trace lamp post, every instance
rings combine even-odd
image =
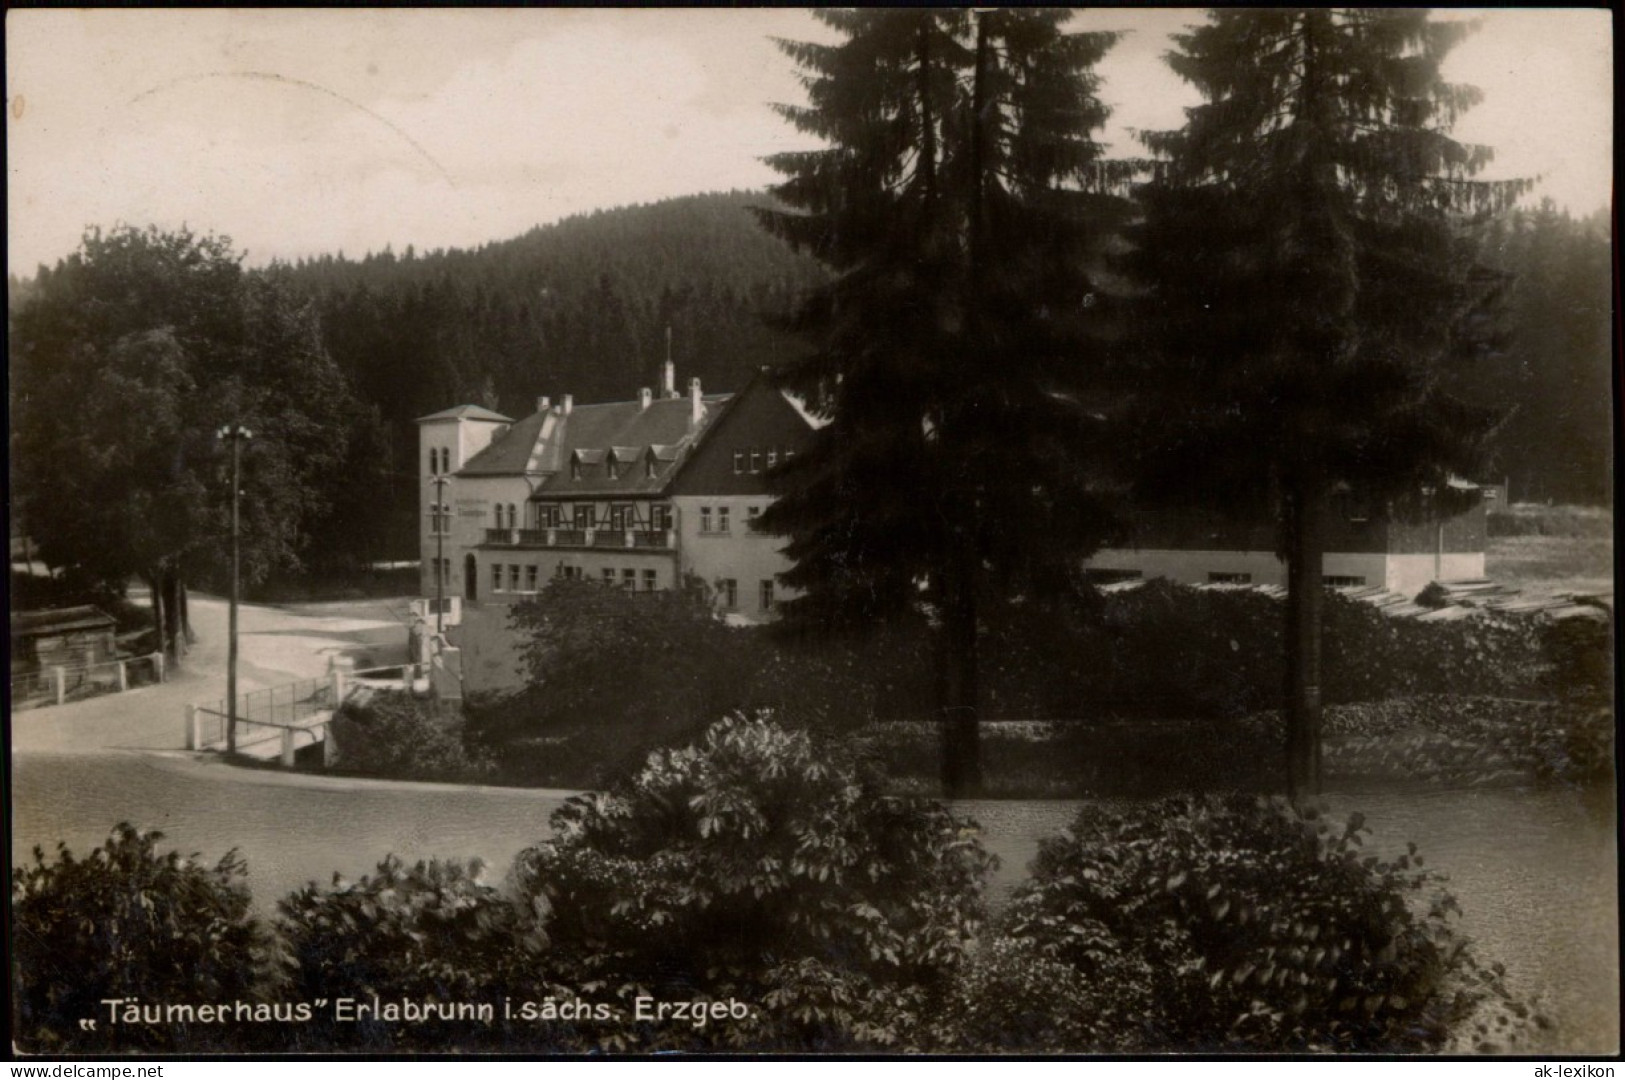
[[[228,632],[227,707],[227,754],[234,754],[236,749],[238,629],[240,546],[240,452],[242,443],[252,438],[252,433],[240,424],[236,423],[219,428],[217,438],[222,441],[229,441],[231,446],[231,571]]]
[[[436,637],[443,637],[444,588],[446,572],[443,556],[443,544],[448,522],[444,500],[444,488],[450,481],[449,477],[442,475],[435,477],[432,482],[436,489],[436,511],[431,520],[436,523],[436,550],[437,554],[435,571],[436,581]]]

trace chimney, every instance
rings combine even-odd
[[[671,352],[672,335],[669,323],[665,329],[666,358],[663,365],[662,382],[662,396],[673,400],[678,396],[675,387],[675,370]]]
[[[648,388],[642,388],[639,392],[640,411],[647,410],[651,403],[652,397],[652,391]]]
[[[539,396],[536,401],[536,411],[539,413],[544,413],[548,411],[551,405],[551,400],[549,396]]]
[[[562,395],[560,410],[562,416],[569,416],[573,407],[573,395],[569,394]]]
[[[703,414],[703,408],[700,378],[694,377],[689,380],[689,394],[691,408],[689,426],[690,433],[696,430]]]

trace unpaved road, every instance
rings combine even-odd
[[[116,749],[176,749],[184,747],[184,708],[189,703],[213,703],[225,698],[228,604],[220,598],[195,594],[189,598],[190,617],[198,640],[166,683],[60,705],[32,708],[12,714],[11,752],[92,753]],[[406,656],[406,600],[392,599],[285,607],[239,606],[239,694],[325,674],[331,656],[350,655],[360,667],[400,662]]]

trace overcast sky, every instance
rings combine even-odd
[[[703,191],[763,187],[776,177],[759,158],[806,142],[766,107],[770,101],[801,101],[791,65],[769,39],[823,37],[828,33],[802,10],[531,10],[12,10],[6,18],[9,269],[24,275],[73,251],[86,225],[155,224],[228,234],[255,264],[331,252],[479,245],[570,214]],[[1612,185],[1612,27],[1607,10],[1490,11],[1480,32],[1453,53],[1446,76],[1482,87],[1487,100],[1458,127],[1457,136],[1497,148],[1495,175],[1545,175],[1542,191],[1581,214],[1608,204]],[[1133,31],[1102,64],[1103,96],[1116,112],[1103,137],[1120,156],[1136,152],[1132,129],[1177,127],[1194,96],[1161,63],[1169,32],[1201,18],[1196,10],[1091,9],[1076,25]]]

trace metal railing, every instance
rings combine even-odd
[[[296,682],[238,695],[239,742],[243,741],[246,727],[279,728],[296,728],[300,721],[318,713],[336,708],[331,677]],[[223,699],[196,707],[200,726],[200,746],[225,744],[228,724],[227,699]]]

